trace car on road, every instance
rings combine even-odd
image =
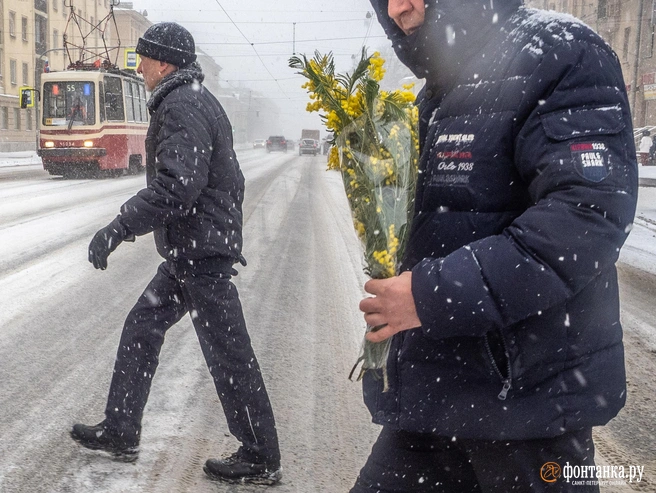
[[[331,145],[331,144],[328,139],[324,139],[322,143],[322,154],[327,155],[330,149]]]
[[[287,142],[284,136],[270,136],[266,142],[266,148],[267,152],[280,151],[287,152]]]
[[[265,148],[266,146],[266,140],[262,139],[257,139],[253,141],[253,147],[254,149],[259,148]]]
[[[305,138],[300,140],[299,145],[299,156],[306,154],[311,154],[315,156],[320,152],[319,146],[316,140],[312,139]]]

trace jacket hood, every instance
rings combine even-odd
[[[430,83],[447,83],[459,72],[463,65],[494,33],[501,29],[504,23],[522,4],[524,0],[425,0],[426,7],[424,24],[410,35],[406,35],[388,15],[388,0],[370,0],[380,23],[388,36],[399,59],[419,78],[425,78]]]

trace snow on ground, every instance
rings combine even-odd
[[[639,166],[640,187],[638,207],[634,227],[625,246],[622,250],[620,260],[652,273],[656,274],[656,214],[656,166]],[[23,151],[10,153],[0,153],[0,167],[32,166],[41,164],[41,160],[34,151]],[[252,149],[250,144],[243,144],[234,146],[238,153]],[[259,171],[248,178],[255,179],[267,169],[263,167],[261,168],[253,167]],[[269,155],[263,151],[261,157],[256,158],[258,162],[266,160]],[[285,155],[281,152],[280,159]]]

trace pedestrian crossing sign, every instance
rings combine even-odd
[[[138,66],[139,58],[137,52],[136,54],[136,49],[132,48],[126,48],[124,52],[124,68],[129,69],[136,69]]]

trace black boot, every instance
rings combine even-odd
[[[134,436],[130,438],[117,433],[112,433],[102,422],[97,425],[92,426],[81,424],[75,424],[70,433],[72,438],[81,445],[89,449],[103,451],[112,455],[115,459],[127,462],[132,462],[138,459],[138,447],[139,443],[138,436]]]
[[[254,463],[247,459],[239,451],[227,457],[222,459],[208,459],[204,467],[204,472],[212,479],[232,483],[245,483],[265,485],[272,485],[278,483],[282,477],[282,469],[279,464]]]

